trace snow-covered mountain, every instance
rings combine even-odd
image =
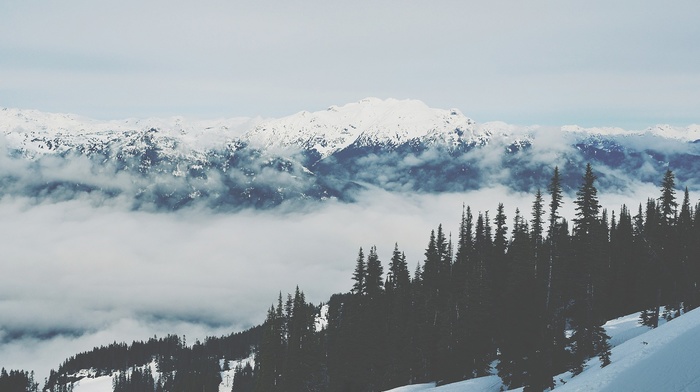
[[[393,191],[443,192],[468,190],[500,182],[518,190],[529,191],[545,186],[554,165],[559,165],[566,185],[575,189],[587,161],[599,170],[600,187],[620,190],[637,181],[658,182],[667,166],[675,172],[680,184],[700,189],[695,173],[700,169],[700,126],[676,127],[661,125],[641,131],[605,128],[517,126],[498,122],[479,124],[455,110],[432,109],[420,101],[370,98],[316,112],[303,111],[280,119],[241,118],[210,120],[189,120],[184,118],[100,121],[74,115],[45,113],[33,110],[0,109],[0,162],[1,195],[27,195],[45,198],[71,198],[84,193],[103,198],[121,196],[134,201],[134,207],[179,208],[200,200],[218,208],[277,205],[287,200],[337,198],[351,201],[356,190],[374,186]]]
[[[304,111],[281,119],[269,121],[259,125],[245,135],[244,139],[252,145],[267,149],[294,146],[308,150],[316,150],[323,159],[351,145],[396,147],[409,142],[429,144],[440,143],[451,145],[463,143],[470,144],[482,144],[490,139],[490,132],[477,126],[474,121],[466,117],[457,109],[446,110],[430,108],[421,101],[388,99],[368,98],[342,106],[331,106],[327,110],[312,113]]]

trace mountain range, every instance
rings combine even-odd
[[[280,119],[244,118],[193,121],[178,117],[167,119],[130,119],[118,121],[98,121],[78,116],[7,108],[0,110],[0,171],[0,193],[4,196],[26,196],[39,199],[62,200],[88,196],[97,200],[124,198],[135,209],[177,209],[201,203],[214,209],[267,208],[289,201],[336,199],[352,202],[359,191],[375,187],[394,192],[459,192],[497,184],[505,185],[514,190],[533,192],[538,188],[545,188],[554,166],[559,166],[566,189],[577,189],[586,162],[593,164],[601,189],[622,192],[638,182],[658,183],[666,169],[673,170],[680,185],[700,190],[696,174],[700,169],[700,124],[679,127],[659,125],[640,131],[606,128],[520,126],[497,122],[478,123],[456,110],[432,109],[420,101],[368,98],[361,101],[314,112],[303,111]]]

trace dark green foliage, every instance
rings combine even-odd
[[[353,276],[354,284],[351,293],[333,296],[329,302],[328,329],[316,333],[325,356],[325,383],[314,384],[322,391],[377,391],[412,383],[435,381],[440,384],[488,374],[493,360],[499,358],[498,373],[509,388],[523,387],[524,391],[542,391],[552,387],[554,376],[569,369],[580,372],[588,358],[598,356],[603,367],[611,363],[611,348],[602,325],[604,321],[654,304],[659,290],[651,282],[663,266],[653,255],[661,243],[663,209],[652,199],[645,212],[632,217],[626,206],[608,216],[598,203],[595,176],[589,164],[577,194],[576,215],[571,234],[567,221],[560,216],[563,198],[558,169],[554,171],[548,190],[550,195],[548,227],[544,230],[546,212],[541,192],[536,193],[530,224],[517,211],[509,239],[503,205],[499,204],[492,229],[488,213],[479,213],[475,221],[468,206],[463,211],[453,260],[451,243],[441,225],[430,233],[423,261],[410,281],[404,256],[395,244],[385,281],[381,281],[382,270],[375,247],[371,248],[366,263],[361,250]],[[667,219],[669,228],[683,223],[684,231],[691,233],[679,249],[697,249],[697,216],[685,201],[678,216]],[[689,277],[680,287],[681,298],[691,297],[698,290]],[[686,257],[681,264],[689,276],[698,276],[697,267]],[[570,327],[574,334],[568,339],[565,330]],[[693,254],[682,250],[678,254]]]
[[[508,275],[505,280],[499,328],[500,329],[498,373],[506,386],[513,387],[532,385],[531,376],[535,374],[533,367],[537,362],[530,360],[536,357],[541,350],[542,340],[540,336],[540,321],[542,310],[540,303],[542,297],[541,286],[537,283],[535,275],[535,263],[534,242],[530,237],[527,226],[520,215],[517,209],[508,256]]]
[[[317,390],[323,385],[327,385],[326,365],[322,359],[322,334],[315,332],[315,318],[317,314],[317,309],[306,302],[304,293],[297,287],[294,296],[289,295],[286,303],[283,308],[281,293],[278,299],[277,307],[273,306],[269,309],[266,321],[263,325],[263,335],[256,358],[256,367],[254,373],[254,391],[296,391]]]
[[[238,364],[235,369],[232,388],[232,392],[254,392],[254,371],[250,363],[251,362],[246,362],[245,366]]]
[[[153,375],[149,367],[142,368],[144,369],[138,368],[133,369],[128,375],[125,371],[121,372],[117,375],[113,376],[113,392],[154,392],[156,389],[156,383],[154,380]]]
[[[353,275],[354,282],[352,291],[354,294],[361,295],[366,293],[366,266],[364,258],[364,254],[362,248],[360,248],[359,251],[355,268]]]
[[[572,369],[576,375],[583,370],[584,361],[598,354],[603,358],[609,358],[609,350],[608,337],[600,326],[605,321],[602,310],[604,304],[607,273],[606,269],[606,255],[608,239],[607,220],[600,216],[600,208],[597,197],[597,190],[594,184],[596,178],[589,163],[583,178],[583,182],[577,193],[576,206],[576,216],[574,220],[573,243],[573,258],[571,266],[572,292],[572,305],[570,315],[573,332],[570,341],[573,358]]]
[[[377,254],[376,246],[371,247],[367,258],[366,275],[366,285],[365,292],[370,300],[378,299],[383,290],[383,268]]]
[[[202,343],[198,342],[191,347],[186,346],[184,339],[173,334],[163,338],[154,337],[145,342],[136,341],[129,345],[122,343],[115,343],[75,355],[64,362],[56,372],[52,369],[43,389],[59,391],[64,389],[79,379],[72,375],[83,369],[95,369],[97,376],[109,375],[119,370],[124,377],[128,369],[140,368],[154,361],[161,376],[162,386],[170,391],[177,390],[178,386],[187,384],[189,379],[196,379],[205,384],[213,384],[220,375],[218,361],[223,358],[236,359],[245,358],[249,356],[254,346],[258,345],[262,329],[258,326],[248,330],[221,337],[209,337]],[[181,370],[181,376],[176,380],[175,374]],[[190,370],[194,373],[189,376],[185,376]],[[155,384],[156,391],[159,384]]]
[[[33,372],[28,372],[20,370],[11,370],[8,372],[4,367],[0,371],[0,391],[5,392],[36,392],[39,390],[37,381],[35,383]]]

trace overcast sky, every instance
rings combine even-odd
[[[331,105],[353,102],[368,96],[420,99],[433,107],[458,108],[478,122],[500,120],[517,124],[612,126],[639,129],[659,123],[682,125],[700,122],[697,105],[700,100],[700,2],[693,0],[663,2],[641,0],[605,1],[344,1],[185,1],[143,0],[97,1],[80,0],[46,1],[0,1],[0,106],[75,113],[101,119],[181,115],[201,118],[247,116],[279,117],[303,110],[321,110]]]

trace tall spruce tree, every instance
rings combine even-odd
[[[516,210],[512,239],[508,252],[508,274],[504,291],[504,301],[500,309],[502,314],[499,327],[501,331],[501,337],[499,341],[499,363],[497,367],[498,373],[505,385],[512,389],[522,386],[529,390],[533,390],[531,378],[537,371],[532,368],[539,365],[535,359],[541,350],[540,330],[542,311],[540,302],[542,297],[535,276],[535,265],[533,245],[534,241],[529,236],[527,224],[521,216],[519,210]]]
[[[693,242],[699,240],[693,236],[693,220],[689,192],[687,187],[685,187],[683,199],[677,221],[678,249],[677,251],[680,259],[680,265],[682,272],[680,278],[682,285],[681,295],[683,300],[684,311],[690,311],[698,306],[697,299],[695,295],[695,288],[698,283],[695,279],[695,267],[697,256],[692,251]]]
[[[667,169],[662,180],[660,197],[657,199],[659,208],[659,235],[658,240],[661,265],[661,290],[662,300],[665,304],[663,317],[669,320],[680,315],[681,307],[682,285],[683,272],[678,233],[676,232],[677,204],[675,194],[675,176],[671,170]]]
[[[376,246],[372,246],[367,256],[366,275],[366,286],[365,291],[370,300],[376,299],[383,293],[383,268],[377,254]]]
[[[473,216],[469,206],[463,207],[454,263],[452,270],[451,293],[454,308],[452,313],[454,358],[451,362],[453,368],[450,373],[457,379],[473,378],[473,353],[470,345],[472,318],[470,303],[472,293],[471,286],[475,269]]]
[[[531,237],[533,244],[533,249],[535,262],[534,267],[534,273],[536,279],[546,270],[543,264],[545,260],[542,254],[544,235],[544,209],[543,198],[541,190],[538,187],[532,206],[531,233]]]
[[[593,172],[589,163],[583,177],[583,182],[577,193],[573,235],[574,245],[574,260],[572,264],[573,280],[573,303],[570,317],[573,330],[571,338],[571,346],[574,357],[572,367],[575,374],[581,373],[584,362],[592,356],[600,355],[603,367],[609,363],[610,347],[608,343],[609,338],[601,326],[604,320],[601,313],[599,292],[602,288],[604,276],[601,266],[604,250],[607,240],[605,225],[600,216],[600,207],[597,196],[597,190],[594,184],[596,177]]]
[[[352,277],[354,281],[352,292],[357,295],[362,295],[366,293],[366,267],[364,255],[362,247],[360,247],[357,258],[355,269]]]
[[[539,351],[531,360],[532,364],[529,380],[528,390],[537,391],[542,391],[554,386],[553,376],[561,371],[561,364],[566,362],[563,358],[565,351],[565,329],[566,325],[563,313],[564,300],[560,290],[563,286],[563,282],[559,282],[559,278],[564,276],[563,266],[561,262],[566,240],[568,236],[566,225],[561,218],[559,211],[563,203],[562,188],[558,165],[554,170],[547,189],[550,196],[548,224],[546,243],[545,261],[539,264],[544,268],[537,268],[537,280],[542,296],[541,300],[542,304],[539,331]]]
[[[410,281],[410,276],[404,252],[399,252],[398,243],[395,243],[395,247],[389,265],[389,280],[391,289],[395,291],[401,292],[409,289]]]
[[[646,307],[640,314],[640,322],[644,325],[653,328],[657,328],[660,315],[660,310],[662,298],[662,284],[660,278],[664,275],[663,271],[664,265],[660,258],[662,254],[661,249],[659,245],[660,233],[659,229],[660,225],[659,210],[657,202],[650,198],[647,201],[644,215],[642,212],[642,207],[640,203],[639,212],[635,220],[637,228],[636,232],[642,243],[645,250],[645,254],[643,266],[640,279],[640,296]]]
[[[405,254],[399,250],[396,243],[389,266],[390,277],[388,281],[386,314],[387,320],[387,370],[385,379],[387,388],[392,388],[397,386],[409,384],[413,380],[410,369],[413,365],[413,359],[416,355],[415,347],[412,343],[415,325],[412,315],[414,311],[411,284]]]

